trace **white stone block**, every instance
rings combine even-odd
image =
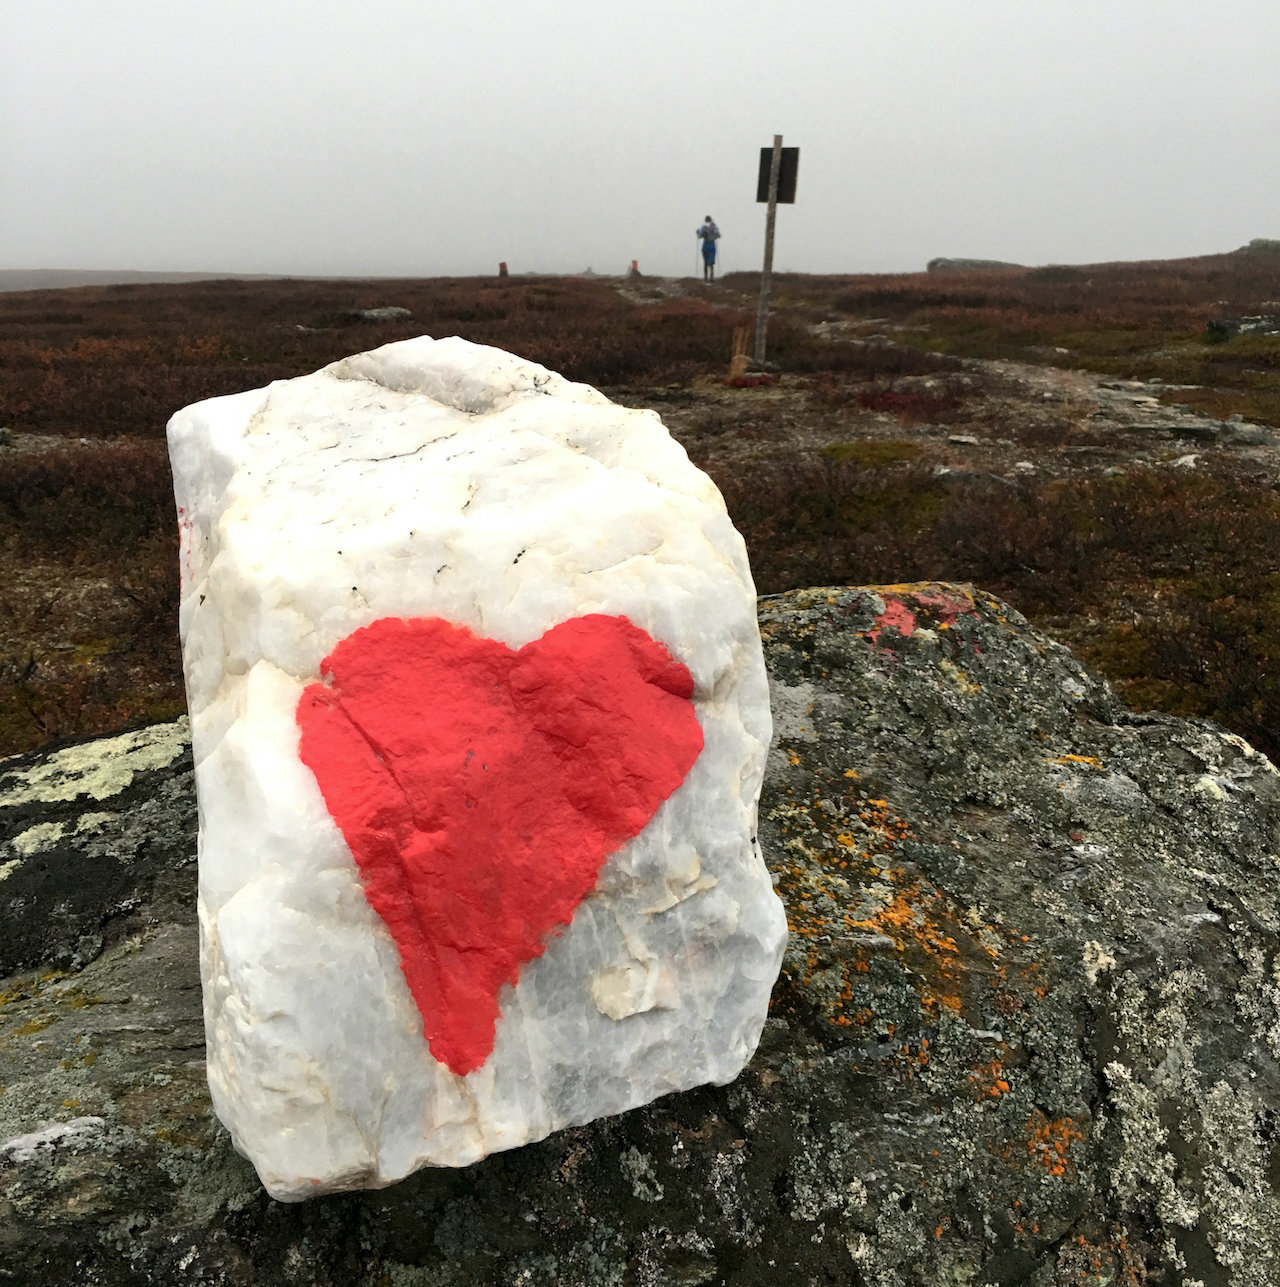
[[[754,1051],[782,954],[786,921],[755,842],[755,812],[770,729],[766,681],[746,553],[717,492],[651,412],[621,409],[596,391],[492,348],[421,337],[343,360],[313,375],[186,407],[168,426],[181,530],[181,626],[200,808],[200,922],[209,1079],[216,1111],[277,1199],[389,1184],[424,1165],[460,1165],[697,1084],[732,1080]]]

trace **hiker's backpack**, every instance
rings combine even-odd
[[[720,234],[717,225],[712,221],[708,221],[704,226],[704,240],[713,244],[719,238]]]

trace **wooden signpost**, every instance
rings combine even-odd
[[[768,310],[777,204],[782,203],[794,203],[798,168],[799,148],[782,148],[782,135],[775,135],[772,148],[762,148],[757,189],[757,202],[768,202],[766,225],[765,248],[756,326],[754,359],[757,364],[765,362]]]

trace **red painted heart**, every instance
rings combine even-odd
[[[392,933],[434,1057],[460,1075],[483,1065],[493,1047],[500,987],[515,982],[524,963],[542,954],[548,937],[567,922],[595,884],[604,859],[638,833],[685,776],[703,747],[689,671],[660,644],[625,618],[591,615],[564,621],[518,651],[440,619],[382,619],[347,636],[321,665],[331,682],[310,684],[299,701],[300,751],[359,866],[367,898]]]

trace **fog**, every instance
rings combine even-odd
[[[765,215],[754,199],[758,151],[778,132],[801,149],[797,203],[779,211],[775,266],[785,272],[917,270],[936,254],[1036,263],[1167,257],[1231,249],[1256,236],[1280,236],[1280,76],[1280,6],[1273,0],[1030,3],[1026,0],[759,0],[621,3],[382,0],[222,0],[216,5],[177,0],[0,0],[6,55],[0,87],[0,268],[94,268],[308,274],[432,275],[538,271],[618,273],[635,259],[646,274],[693,274],[696,225],[710,212],[722,227],[721,270],[759,267]]]

